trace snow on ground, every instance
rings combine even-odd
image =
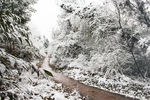
[[[67,47],[69,48],[69,46],[68,45],[72,45],[75,44],[77,42],[76,39],[72,34],[74,34],[76,36],[77,36],[76,33],[72,33],[71,31],[70,34],[72,35],[72,37],[70,35],[67,34],[67,36],[65,37],[64,34],[55,34],[58,35],[58,41],[57,40],[55,42],[53,42],[54,44],[51,44],[55,46],[52,46],[55,52],[57,49],[54,48],[60,47],[60,48],[58,48],[58,52],[56,52],[56,54],[52,53],[54,55],[54,58],[50,62],[52,62],[52,64],[55,64],[56,67],[61,68],[67,65],[67,68],[61,71],[66,75],[76,80],[79,80],[81,82],[87,85],[94,86],[106,90],[106,91],[111,91],[111,92],[119,93],[119,94],[127,95],[128,96],[139,98],[143,100],[145,99],[147,100],[150,99],[150,79],[142,80],[134,78],[133,79],[126,76],[119,74],[117,75],[106,77],[103,75],[103,73],[100,73],[99,69],[99,66],[104,66],[102,65],[103,63],[105,63],[105,61],[99,61],[102,60],[103,58],[100,58],[103,55],[99,54],[99,56],[96,55],[93,55],[94,53],[96,54],[94,51],[93,54],[91,54],[93,56],[92,60],[93,60],[92,63],[89,63],[91,61],[85,60],[84,56],[79,56],[77,59],[75,58],[74,60],[73,58],[70,57],[66,57],[69,50],[71,51],[70,49],[68,50]],[[109,57],[109,56],[114,56],[114,55],[108,55],[108,57],[106,63],[107,63],[108,60],[108,64],[110,64],[108,66],[112,66],[114,60],[111,61],[111,59],[108,59],[113,57]],[[75,19],[75,23],[72,23],[75,24],[76,27],[81,22],[80,20],[77,23]],[[109,9],[108,11],[110,10],[114,10],[114,8],[112,8],[112,6],[109,5],[110,8]],[[98,68],[95,70],[95,66],[98,66]],[[57,55],[57,53],[58,53],[58,57],[56,56],[55,58],[55,55]],[[58,58],[58,61],[56,61],[56,57]],[[70,16],[66,18],[66,19],[68,18],[69,20]],[[112,15],[110,11],[110,15]],[[108,15],[108,13],[106,13],[106,15]],[[64,1],[67,1],[67,0],[64,0]],[[125,56],[128,56],[128,55],[125,55]],[[125,58],[121,56],[120,57]],[[105,8],[104,10],[106,10]],[[76,23],[78,24],[76,25]],[[66,46],[66,48],[64,48]],[[58,64],[58,66],[56,64]],[[107,72],[109,72],[108,70]],[[70,41],[69,41],[70,38]],[[95,51],[98,52],[98,51]],[[61,56],[62,56],[62,59]],[[57,62],[57,63],[54,63]],[[103,9],[102,10],[103,11]],[[124,59],[123,60],[124,61]],[[101,63],[102,62],[102,64]]]
[[[49,77],[44,74],[46,73],[42,73],[38,71],[36,64],[39,61],[35,61],[31,63],[29,63],[21,59],[15,57],[7,53],[3,50],[0,50],[0,56],[5,60],[9,59],[8,60],[4,62],[8,63],[8,66],[5,66],[2,62],[0,65],[0,100],[1,100],[3,96],[6,97],[5,100],[10,100],[8,99],[13,98],[21,100],[62,100],[82,100],[82,98],[77,91],[67,92],[64,90],[62,84],[56,83]],[[48,71],[47,58],[46,57],[46,60],[42,66],[46,66],[44,68],[47,68]],[[11,66],[8,68],[9,64]],[[9,60],[10,58],[12,60]]]
[[[124,95],[135,98],[139,98],[141,100],[150,100],[150,80],[145,82],[144,80],[134,80],[126,76],[122,75],[119,76],[113,79],[109,78],[107,78],[102,75],[97,71],[96,70],[94,74],[92,71],[88,70],[82,69],[82,67],[70,67],[62,71],[65,75],[70,77],[76,80],[78,80],[83,83],[87,85],[95,87],[108,91],[115,93],[121,94]]]

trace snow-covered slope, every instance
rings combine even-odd
[[[48,63],[46,59],[40,68],[42,69],[38,69],[38,66],[36,66],[38,62],[39,61],[35,61],[31,63],[25,61],[21,59],[15,57],[7,53],[3,50],[1,49],[0,55],[1,57],[0,59],[6,60],[0,64],[0,99],[3,100],[8,100],[12,99],[17,100],[41,100],[45,99],[60,100],[83,100],[80,98],[82,98],[77,91],[67,92],[64,90],[62,85],[58,83],[56,83],[48,76],[44,73],[42,73],[43,69],[47,69],[46,67]],[[7,63],[7,65],[3,64],[6,63]]]
[[[150,71],[149,64],[150,59],[147,54],[150,46],[148,37],[150,32],[149,27],[150,21],[148,9],[149,1],[131,0],[100,0],[96,3],[92,3],[82,6],[75,1],[67,0],[60,0],[62,4],[59,5],[63,9],[63,13],[59,16],[59,26],[53,34],[54,40],[51,44],[51,48],[53,48],[51,52],[51,56],[52,58],[50,62],[55,65],[59,69],[63,69],[62,71],[67,75],[71,77],[81,81],[84,83],[111,91],[140,98],[141,99],[145,98],[145,99],[149,98],[149,81],[150,76],[149,69]],[[147,41],[140,42],[142,39]]]

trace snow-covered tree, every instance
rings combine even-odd
[[[138,44],[141,38],[146,37],[144,36],[149,36],[149,15],[148,17],[149,12],[148,9],[149,9],[147,1],[122,0],[119,1],[115,0],[106,0],[104,1],[100,1],[96,5],[92,3],[84,7],[78,5],[74,6],[74,4],[69,3],[69,5],[62,4],[61,7],[64,11],[60,18],[59,25],[60,27],[54,33],[54,37],[55,41],[53,45],[54,49],[52,54],[55,59],[55,63],[56,63],[58,67],[73,66],[79,66],[77,65],[72,65],[72,61],[73,62],[79,61],[81,55],[84,55],[85,63],[86,63],[84,67],[89,67],[96,70],[101,70],[105,76],[110,76],[111,74],[115,75],[119,73],[129,75],[133,75],[145,77],[144,74],[147,73],[147,77],[149,75],[147,71],[149,64],[144,62],[149,62],[149,60],[145,61],[143,57],[147,57],[140,54],[142,54],[141,48],[140,50]],[[96,62],[93,60],[97,58]]]
[[[1,43],[0,47],[5,49],[8,52],[14,55],[22,58],[26,58],[25,55],[27,56],[31,55],[30,54],[27,50],[32,44],[29,39],[29,35],[30,33],[28,28],[25,24],[30,20],[30,12],[34,10],[31,8],[31,4],[35,3],[35,0],[1,0],[0,3],[0,33],[0,43]],[[24,56],[21,56],[21,52],[23,55],[23,51],[25,53]],[[31,58],[33,57],[29,57],[27,58]]]
[[[18,86],[19,79],[20,76],[24,71],[29,70],[35,69],[34,66],[29,62],[36,58],[40,56],[39,55],[35,48],[30,41],[29,35],[30,33],[28,28],[26,25],[26,24],[30,19],[30,14],[33,10],[30,5],[35,3],[35,0],[1,0],[0,3],[0,92],[0,99],[4,100],[5,99],[14,99],[14,100],[18,98],[18,93],[8,92],[9,89],[13,89],[17,86]],[[33,71],[36,72],[35,70]]]

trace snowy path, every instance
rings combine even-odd
[[[43,64],[43,67],[45,67],[44,69],[46,68],[47,69],[53,74],[53,78],[56,82],[61,83],[66,87],[67,90],[69,88],[71,90],[75,89],[83,96],[89,97],[89,100],[137,100],[135,99],[134,99],[127,97],[117,94],[112,93],[96,88],[82,84],[77,81],[67,77],[60,73],[58,73],[52,70],[51,69],[48,63],[48,59],[50,58],[46,57]]]

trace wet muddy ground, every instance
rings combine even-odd
[[[51,68],[52,69],[51,72],[53,76],[53,78],[52,78],[55,82],[62,83],[62,85],[65,87],[63,88],[69,91],[74,90],[80,91],[79,92],[80,94],[85,97],[87,97],[89,98],[84,100],[137,100],[139,99],[135,99],[121,95],[113,93],[106,91],[104,91],[104,90],[89,86],[85,85],[81,83],[76,80],[75,80],[63,75],[63,74],[56,72],[54,66],[53,67],[50,63],[49,65]]]
[[[77,81],[67,77],[60,73],[52,72],[53,76],[54,75],[53,79],[57,82],[61,83],[66,87],[72,90],[75,89],[78,91],[79,91],[79,92],[81,95],[86,97],[86,95],[89,99],[87,100],[138,100],[136,99],[131,98],[127,97],[126,97],[122,95],[111,93],[107,91],[102,90],[100,89],[85,85],[81,83],[80,83]]]

